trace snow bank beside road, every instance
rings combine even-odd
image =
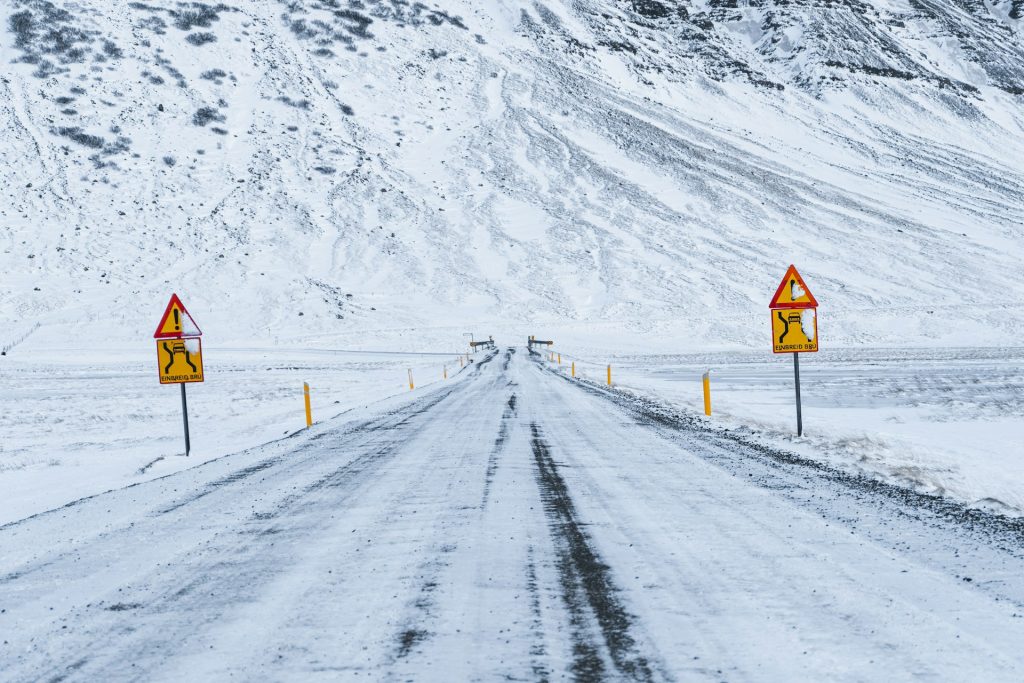
[[[966,504],[1017,516],[1024,511],[1024,349],[966,349],[832,350],[803,355],[801,367],[805,436],[796,438],[792,359],[754,352],[672,356],[630,356],[613,359],[613,379],[616,386],[702,413],[701,374],[712,368],[713,423],[750,432],[752,437],[847,470],[879,477],[923,492],[947,496]],[[603,383],[604,364],[577,361],[578,375]],[[569,372],[570,354],[563,354],[562,372]]]
[[[454,353],[443,355],[306,350],[229,349],[209,347],[205,351],[206,382],[188,386],[192,457],[184,457],[179,387],[158,385],[154,358],[135,350],[54,349],[5,357],[0,368],[0,378],[5,389],[0,399],[0,490],[5,491],[0,510],[0,525],[63,504],[75,499],[159,476],[295,433],[305,426],[301,382],[309,381],[314,420],[319,423],[346,411],[391,397],[403,402],[442,382],[444,364],[453,378],[460,368]],[[418,391],[408,391],[406,370],[412,368]]]

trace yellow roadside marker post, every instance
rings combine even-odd
[[[560,351],[557,356],[557,361],[558,365],[561,365],[561,356]]]
[[[571,377],[574,378],[575,378],[576,373],[575,372],[575,363],[573,360],[571,367]]]
[[[408,368],[408,375],[409,387],[410,391],[415,389],[414,388],[414,384],[412,370]]]
[[[307,428],[312,425],[312,420],[310,396],[310,388],[307,382],[303,382],[303,388],[305,409],[306,423]]]
[[[612,371],[610,363],[607,367],[607,382],[608,386],[612,386]]]
[[[703,387],[704,409],[706,416],[711,416],[712,412],[711,404],[710,385],[710,370],[703,374]]]

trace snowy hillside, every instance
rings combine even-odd
[[[0,673],[2,681],[236,680],[917,681],[1019,681],[1024,670],[1024,26],[1024,0],[229,0],[8,0],[0,3]],[[776,310],[775,346],[804,350],[820,337],[821,353],[771,353],[768,303],[790,263],[800,268],[784,302],[819,301],[818,313]],[[166,305],[168,336],[200,327],[203,341],[152,338]]]
[[[455,0],[428,5],[397,0],[267,0],[220,3],[13,0],[4,4],[0,37],[0,194],[3,339],[6,344],[40,323],[39,340],[57,340],[101,324],[106,338],[145,340],[171,291],[182,293],[210,339],[237,341],[325,335],[342,339],[368,331],[481,323],[517,334],[532,322],[581,335],[618,331],[665,346],[742,347],[764,343],[766,303],[786,265],[797,262],[821,303],[823,344],[1006,344],[1016,342],[1024,318],[1020,239],[1024,238],[1024,8],[1019,0],[761,2],[646,0],[561,1]]]

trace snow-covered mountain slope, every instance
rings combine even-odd
[[[787,264],[796,262],[821,303],[823,344],[1015,343],[1024,324],[1024,228],[1024,29],[1021,0],[806,0],[677,2],[673,0],[449,0],[429,5],[401,0],[268,0],[222,3],[11,0],[0,9],[0,118],[1,320],[12,339],[39,323],[42,338],[97,332],[122,340],[146,338],[171,290],[182,294],[207,334],[222,341],[362,333],[367,330],[488,323],[495,329],[583,329],[712,348],[764,344],[767,302]]]

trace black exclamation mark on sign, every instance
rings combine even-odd
[[[180,331],[180,326],[179,313],[178,309],[174,308],[173,312],[175,324],[175,331]]]

